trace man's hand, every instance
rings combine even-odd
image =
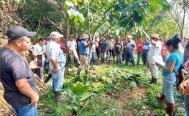
[[[38,61],[34,60],[30,62],[29,65],[31,69],[33,69],[38,68],[37,63],[37,62]]]
[[[15,83],[17,88],[18,88],[18,89],[23,95],[27,96],[31,99],[31,103],[29,104],[34,105],[39,101],[39,97],[38,94],[34,91],[33,90],[30,85],[27,81],[27,78],[22,78],[18,80],[17,79]]]
[[[37,93],[35,94],[31,97],[31,101],[30,105],[36,105],[39,101],[39,95]]]

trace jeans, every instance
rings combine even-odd
[[[115,54],[117,55],[117,64],[122,64],[122,54],[120,53]]]
[[[66,69],[59,69],[57,73],[56,74],[52,74],[53,84],[53,91],[56,92],[60,92],[62,89],[64,78],[64,70]]]
[[[33,105],[19,106],[15,105],[11,105],[15,111],[16,112],[16,116],[38,116],[37,108],[38,107]]]
[[[137,54],[137,65],[139,65],[141,56],[142,54],[143,53],[139,52]]]
[[[96,61],[97,57],[96,52],[92,52],[92,54],[90,64],[96,64]]]
[[[133,63],[131,64],[134,65],[134,53],[130,54],[126,54],[125,58],[126,60],[126,65],[128,65],[128,61],[129,62]]]
[[[162,91],[163,89],[163,95],[165,95],[168,103],[175,103],[174,98],[174,89],[173,88],[176,81],[176,77],[175,74],[169,74],[168,76],[164,77],[163,78],[163,86]]]
[[[107,55],[105,51],[104,53],[101,53],[101,63],[104,63],[106,59]]]
[[[185,94],[184,99],[185,108],[187,116],[189,116],[189,96],[186,96]]]

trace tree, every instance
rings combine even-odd
[[[169,11],[170,14],[172,18],[173,18],[177,25],[179,29],[181,37],[183,38],[184,36],[185,27],[186,19],[188,14],[187,13],[189,10],[189,0],[171,0],[169,3],[171,7],[171,9]]]

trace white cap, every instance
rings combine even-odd
[[[64,36],[58,32],[51,32],[50,37],[55,38],[62,38]]]

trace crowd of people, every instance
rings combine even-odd
[[[32,45],[31,38],[35,36],[36,32],[30,32],[26,29],[20,26],[13,26],[7,30],[8,44],[4,47],[0,49],[0,77],[4,90],[4,98],[14,109],[17,115],[22,116],[37,116],[37,104],[39,100],[39,96],[36,90],[36,83],[35,78],[32,72],[32,69],[39,69],[39,76],[41,80],[46,82],[46,78],[44,76],[46,66],[48,66],[48,74],[52,79],[52,86],[54,95],[57,102],[61,99],[61,93],[64,80],[65,67],[74,65],[78,67],[77,74],[79,79],[81,71],[84,70],[87,75],[90,65],[98,65],[99,63],[115,63],[119,65],[125,63],[125,65],[132,65],[130,66],[140,65],[141,59],[144,66],[149,67],[152,77],[149,83],[157,83],[159,75],[158,75],[160,67],[162,70],[163,81],[162,90],[162,95],[157,99],[162,101],[162,100],[166,99],[166,111],[170,116],[174,115],[175,108],[174,91],[174,85],[177,85],[178,91],[184,98],[185,107],[187,116],[189,116],[189,82],[186,76],[189,69],[189,55],[189,42],[186,46],[185,52],[186,56],[183,56],[183,52],[181,43],[181,39],[178,34],[167,40],[157,34],[152,34],[149,39],[138,38],[135,42],[131,35],[126,35],[126,37],[116,36],[114,39],[112,35],[96,37],[93,37],[86,34],[82,34],[78,36],[70,35],[67,40],[60,32],[52,32],[47,38],[39,38],[36,44]],[[20,54],[25,51],[30,51],[34,59],[28,63]],[[181,81],[179,81],[181,77],[179,74],[184,74],[181,76],[186,78]],[[187,59],[183,62],[183,58]],[[181,65],[184,68],[181,70]]]

